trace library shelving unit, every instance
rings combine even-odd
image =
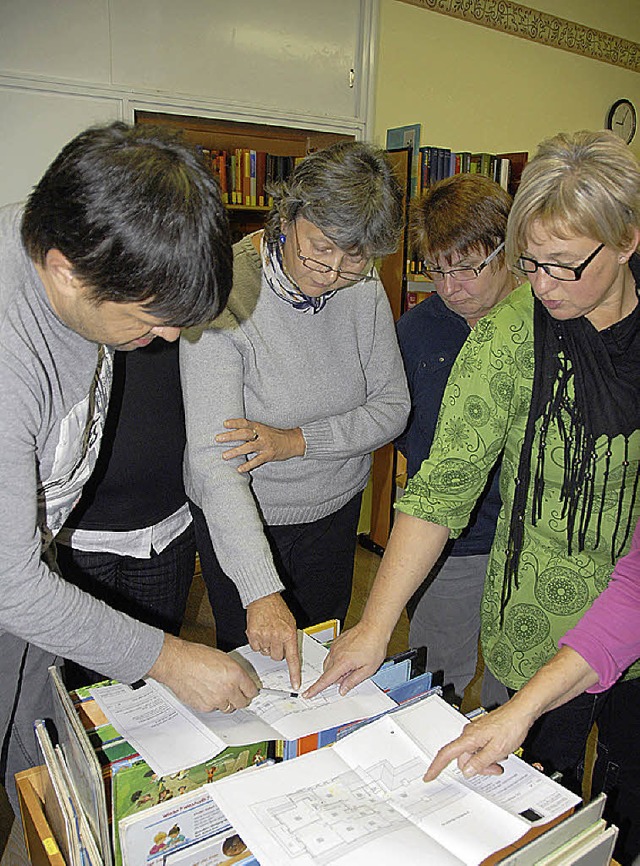
[[[371,507],[368,532],[360,536],[360,543],[380,554],[386,545],[393,521],[393,505],[395,498],[398,453],[391,442],[374,452],[371,479]],[[394,319],[396,322],[404,310],[406,290],[406,267],[408,247],[408,234],[407,230],[409,195],[411,179],[411,148],[404,148],[387,152],[404,193],[404,226],[401,238],[396,252],[385,258],[380,268],[380,276],[389,299]]]
[[[300,157],[338,141],[355,139],[353,135],[255,123],[233,121],[147,111],[135,111],[135,123],[167,126],[181,131],[185,139],[191,144],[211,150],[224,150],[233,152],[236,147],[266,152],[277,156]],[[261,228],[269,208],[265,207],[227,204],[233,242],[237,241],[244,235]]]

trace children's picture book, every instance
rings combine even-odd
[[[251,855],[242,839],[231,826],[208,793],[203,788],[182,795],[169,802],[165,802],[146,810],[143,814],[124,819],[119,824],[119,835],[123,862],[129,866],[145,866],[152,863],[156,866],[194,863],[194,853],[198,853],[195,862],[228,866],[239,863],[246,863]]]

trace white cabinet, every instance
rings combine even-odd
[[[0,71],[20,75],[35,76],[79,82],[110,84],[109,1],[105,0],[0,0]]]
[[[117,86],[135,89],[152,89],[259,106],[304,114],[354,118],[358,117],[357,88],[352,85],[350,72],[358,68],[359,33],[361,10],[360,0],[217,0],[180,0],[179,5],[172,0],[111,0],[111,19],[113,82]]]
[[[373,64],[379,0],[153,0],[0,0],[0,115],[3,133],[0,137],[0,205],[24,197],[61,145],[86,125],[116,118],[132,121],[136,109],[312,129],[366,138],[372,96]]]
[[[0,114],[2,129],[0,140],[0,205],[24,199],[64,144],[85,128],[96,123],[119,119],[121,115],[121,100],[20,87],[4,86],[0,83]]]

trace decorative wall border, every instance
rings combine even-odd
[[[509,0],[400,0],[406,3],[483,26],[498,31],[601,61],[640,73],[640,44],[520,4]]]

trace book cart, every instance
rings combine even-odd
[[[571,814],[567,812],[550,816],[551,820],[531,827],[522,838],[483,860],[482,866],[502,863],[506,866],[536,866],[543,863],[547,866],[567,866],[574,863],[583,866],[608,866],[617,834],[616,827],[607,827],[602,817],[605,797],[601,795],[586,806]],[[56,811],[51,809],[51,785],[46,766],[41,766],[17,774],[16,780],[25,841],[30,862],[38,866],[72,866],[64,857],[54,834],[54,824],[49,824],[47,814],[56,819]],[[437,715],[419,716],[427,726],[444,724],[443,731],[448,729],[442,715],[457,714],[442,701],[440,688],[433,688],[431,673],[425,670],[425,652],[420,650],[410,650],[388,658],[373,679],[397,706],[391,712],[418,712],[430,702],[436,700],[443,709],[433,708]],[[386,710],[382,716],[363,722],[344,723],[311,736],[279,741],[274,752],[285,761],[310,758],[312,753],[319,756],[323,746],[335,743],[349,733],[358,736],[359,729],[371,730],[388,715]],[[76,699],[73,704],[60,679],[58,669],[51,668],[53,688],[66,697],[63,702],[74,719],[82,718],[81,739],[85,741],[92,757],[100,742],[108,743],[92,736],[91,719],[98,721],[95,711],[88,710],[84,700],[94,701],[88,687],[72,693]],[[323,639],[328,628],[337,628],[331,622],[315,627],[317,636]],[[91,866],[104,866],[99,854],[90,858]],[[150,815],[168,807],[148,805]],[[233,770],[226,774],[227,781],[237,778]],[[112,788],[106,797],[115,801],[115,792]],[[123,866],[139,866],[125,858]],[[168,808],[173,810],[181,798],[177,798]],[[237,824],[231,819],[231,832],[242,832],[233,829]],[[45,748],[43,753],[48,766],[50,761]],[[56,726],[62,723],[55,712]],[[197,795],[197,790],[191,790],[188,796]],[[542,799],[548,798],[549,792],[545,791]],[[514,782],[511,776],[507,788]],[[171,811],[174,820],[177,811]],[[156,826],[152,817],[150,825]],[[372,720],[373,728],[367,728]],[[138,764],[141,756],[136,754]],[[218,763],[219,757],[211,759]],[[258,862],[252,858],[248,862]]]

